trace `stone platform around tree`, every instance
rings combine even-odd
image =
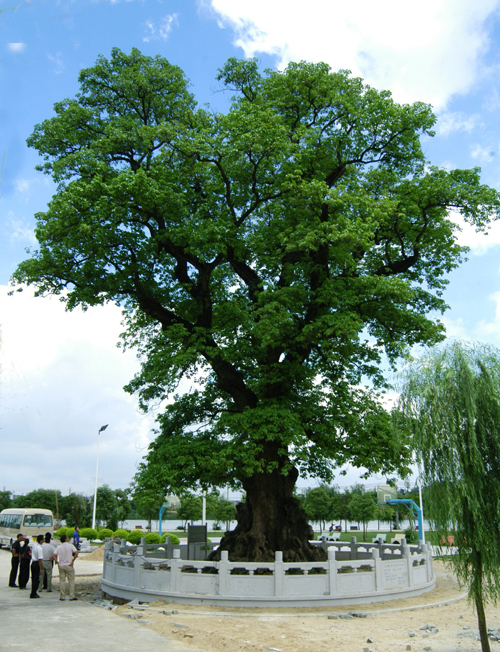
[[[432,553],[429,544],[410,546],[403,540],[400,545],[380,543],[358,543],[355,536],[349,542],[323,542],[319,544],[327,550],[328,560],[323,562],[283,562],[281,551],[276,553],[274,562],[230,562],[226,551],[221,551],[221,561],[181,559],[185,547],[171,545],[168,541],[162,545],[146,545],[144,540],[138,546],[130,546],[123,540],[119,543],[107,542],[105,547],[101,590],[111,597],[148,602],[160,599],[176,603],[247,607],[322,607],[377,602],[418,595],[432,590],[436,585],[432,570]]]

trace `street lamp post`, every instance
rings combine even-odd
[[[93,506],[92,529],[95,529],[96,515],[96,502],[97,494],[98,472],[99,448],[100,432],[105,430],[108,426],[108,423],[99,429],[98,433],[97,456],[96,465],[95,482],[94,495]]]

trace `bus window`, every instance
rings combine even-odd
[[[32,514],[30,515],[25,515],[23,525],[23,527],[52,527],[52,516],[45,514]]]
[[[20,529],[22,517],[22,514],[2,514],[0,521],[0,527],[7,527],[9,528]]]

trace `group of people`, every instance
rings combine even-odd
[[[40,581],[44,590],[52,593],[52,572],[54,562],[59,566],[59,578],[60,600],[65,600],[68,595],[70,601],[77,600],[75,593],[75,579],[74,562],[79,554],[77,548],[67,540],[67,536],[63,534],[60,538],[60,545],[56,546],[52,545],[50,531],[44,535],[38,535],[36,543],[30,548],[28,539],[22,534],[17,534],[17,539],[12,546],[12,552],[11,571],[9,579],[9,587],[27,589],[31,565],[31,589],[30,598],[40,598],[39,592]],[[16,583],[17,576],[19,584]]]

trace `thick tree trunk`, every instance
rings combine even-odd
[[[243,480],[243,487],[246,493],[246,501],[237,505],[237,527],[222,538],[218,551],[211,554],[211,559],[219,559],[221,550],[228,550],[230,561],[274,561],[276,551],[283,551],[283,561],[318,561],[326,559],[326,555],[323,549],[310,544],[308,540],[313,539],[313,531],[299,502],[292,494],[298,473],[293,469],[287,476],[277,470],[270,473],[262,473]]]

